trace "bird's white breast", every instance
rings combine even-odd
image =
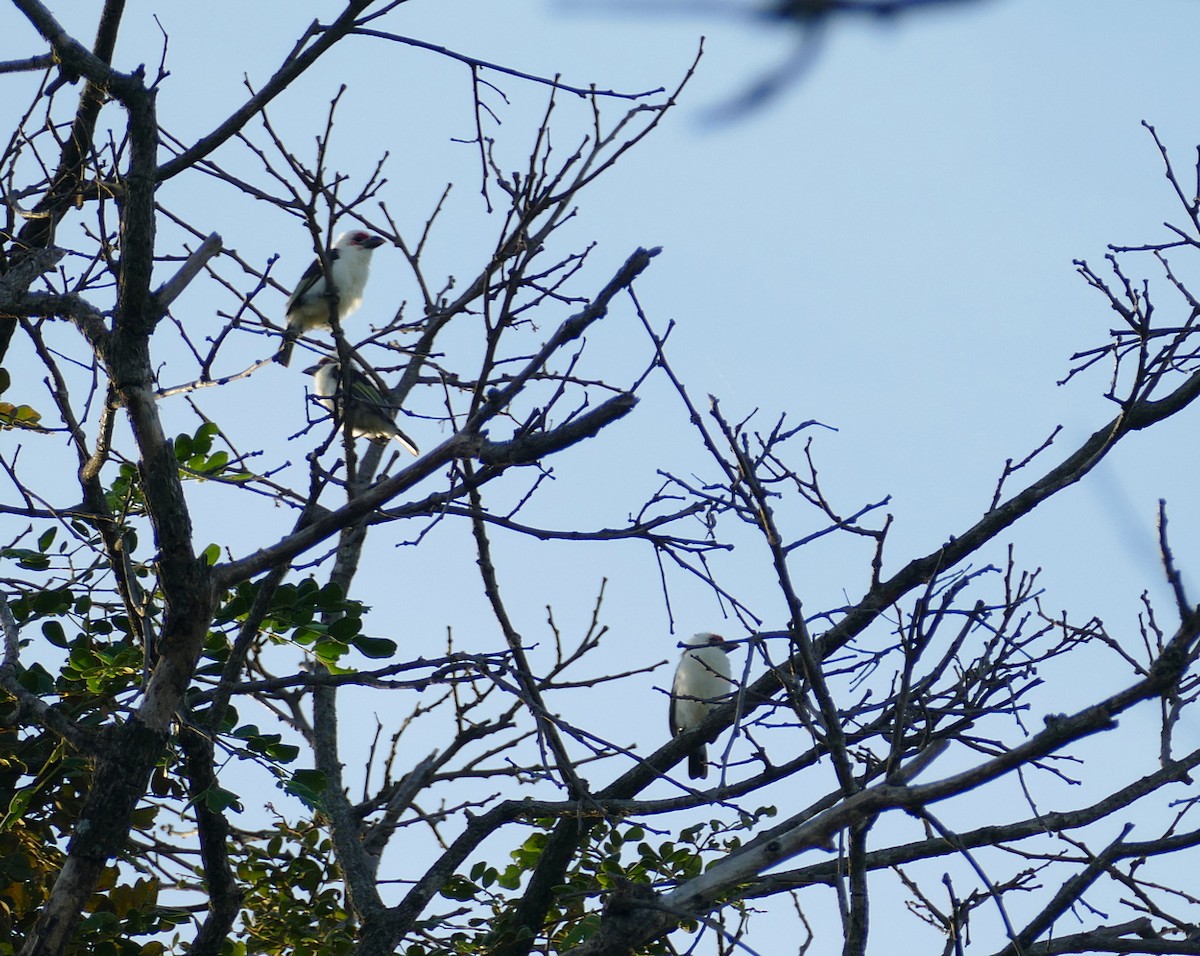
[[[332,273],[339,300],[339,316],[344,317],[355,311],[361,304],[366,282],[368,278],[370,261],[368,251],[353,249],[343,249],[332,265]]]
[[[674,714],[677,727],[689,728],[701,722],[709,709],[715,705],[708,699],[725,697],[731,690],[731,671],[728,656],[720,647],[701,647],[686,652],[677,670],[672,690],[676,697]]]

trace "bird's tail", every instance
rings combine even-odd
[[[290,327],[284,333],[283,340],[278,351],[274,357],[274,361],[285,367],[289,366],[292,352],[296,338],[296,331]]]
[[[689,777],[694,780],[705,779],[708,774],[708,768],[706,746],[702,746],[688,754],[688,767]]]
[[[394,426],[394,432],[392,438],[400,444],[408,452],[415,457],[419,455],[419,451],[414,442],[410,439],[397,427]]]

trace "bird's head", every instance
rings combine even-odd
[[[727,645],[723,637],[714,633],[704,632],[700,632],[682,642],[679,646],[685,648],[710,647],[715,647],[727,653],[731,650],[731,646]]]
[[[384,244],[385,240],[381,237],[362,230],[355,230],[343,234],[335,241],[334,247],[340,249],[351,249],[365,251],[371,251]]]
[[[327,369],[335,373],[339,367],[339,363],[337,359],[329,356],[325,356],[315,365],[303,370],[304,374],[315,376]]]

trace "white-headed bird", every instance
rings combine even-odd
[[[672,736],[678,736],[698,726],[712,709],[724,701],[733,689],[728,653],[729,649],[721,636],[706,632],[697,634],[683,642],[685,649],[675,673],[670,699],[669,722]],[[688,753],[688,771],[691,779],[704,779],[708,772],[706,745],[702,743]]]
[[[373,250],[384,243],[384,239],[365,231],[357,230],[344,233],[338,237],[329,251],[330,271],[337,298],[337,316],[340,324],[361,305]],[[330,326],[330,295],[321,261],[317,258],[306,270],[288,301],[286,310],[287,328],[275,360],[286,367],[289,363],[295,341],[304,332]]]
[[[335,358],[325,357],[316,365],[304,371],[313,376],[314,397],[319,404],[330,411],[339,426],[346,422],[353,437],[365,437],[373,441],[396,440],[406,451],[415,456],[419,454],[418,448],[394,423],[395,409],[389,406],[381,393],[364,374],[350,367],[348,374],[342,374],[342,364]]]

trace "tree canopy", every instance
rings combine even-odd
[[[619,253],[590,241],[586,213],[608,177],[651,137],[685,94],[696,66],[652,91],[582,87],[398,33],[405,3],[353,0],[283,43],[287,54],[212,123],[200,88],[189,108],[174,96],[171,58],[187,36],[118,57],[125,4],[106,0],[89,44],[37,0],[13,0],[39,46],[0,66],[16,119],[0,158],[6,220],[0,232],[0,462],[4,475],[0,630],[0,954],[615,954],[687,952],[888,951],[893,927],[871,921],[883,899],[897,900],[943,953],[1200,953],[1189,861],[1195,847],[1190,736],[1200,618],[1174,556],[1166,503],[1158,514],[1159,555],[1174,604],[1143,600],[1137,637],[1044,606],[1037,567],[1025,564],[1005,536],[1136,435],[1190,413],[1200,387],[1190,260],[1200,246],[1200,171],[1178,169],[1152,129],[1179,212],[1162,242],[1112,249],[1103,265],[1076,263],[1096,302],[1100,338],[1079,344],[1065,377],[1090,381],[1101,367],[1112,415],[1072,448],[1057,432],[1020,455],[998,450],[999,473],[978,517],[939,529],[936,548],[898,554],[887,499],[849,501],[821,475],[821,422],[689,382],[673,362],[673,321],[642,306],[661,250],[633,239]],[[456,63],[470,85],[472,229],[444,227],[451,189],[413,197],[401,153],[420,148],[420,131],[380,128],[379,142],[343,148],[338,120],[355,88],[327,81],[322,58],[364,37],[375,41],[373,71],[415,46]],[[681,579],[722,607],[734,681],[699,727],[669,738],[663,656],[676,657],[673,639],[649,648],[607,628],[604,579],[564,625],[553,562],[604,564],[618,548],[636,548],[659,572],[661,616],[682,627]],[[331,287],[334,237],[351,229],[380,238],[361,311],[343,316],[328,295],[329,322],[299,340],[297,353],[339,361],[421,450],[355,436],[348,394],[323,395],[301,369],[272,363],[303,262],[278,260],[279,233],[297,233]],[[491,618],[473,634],[423,631],[376,609],[431,562],[448,570],[419,599],[434,619],[480,593]],[[837,606],[811,607],[798,562],[831,539],[857,557]],[[904,14],[914,3],[789,4],[776,12],[802,31],[846,13]],[[622,428],[644,435],[639,465],[591,450]],[[695,456],[682,468],[656,460],[666,428],[686,434]],[[532,129],[500,121],[511,95],[541,99]],[[657,722],[634,740],[615,730],[614,707]],[[686,777],[686,756],[708,741],[709,776]],[[748,566],[771,586],[769,603],[742,593]],[[637,498],[618,474],[641,467],[655,483]],[[602,519],[597,487],[617,495],[623,522]],[[1070,708],[1046,709],[1046,687],[1070,687]],[[554,547],[539,564],[520,549],[527,541]],[[305,104],[279,121],[274,110],[292,96]]]

